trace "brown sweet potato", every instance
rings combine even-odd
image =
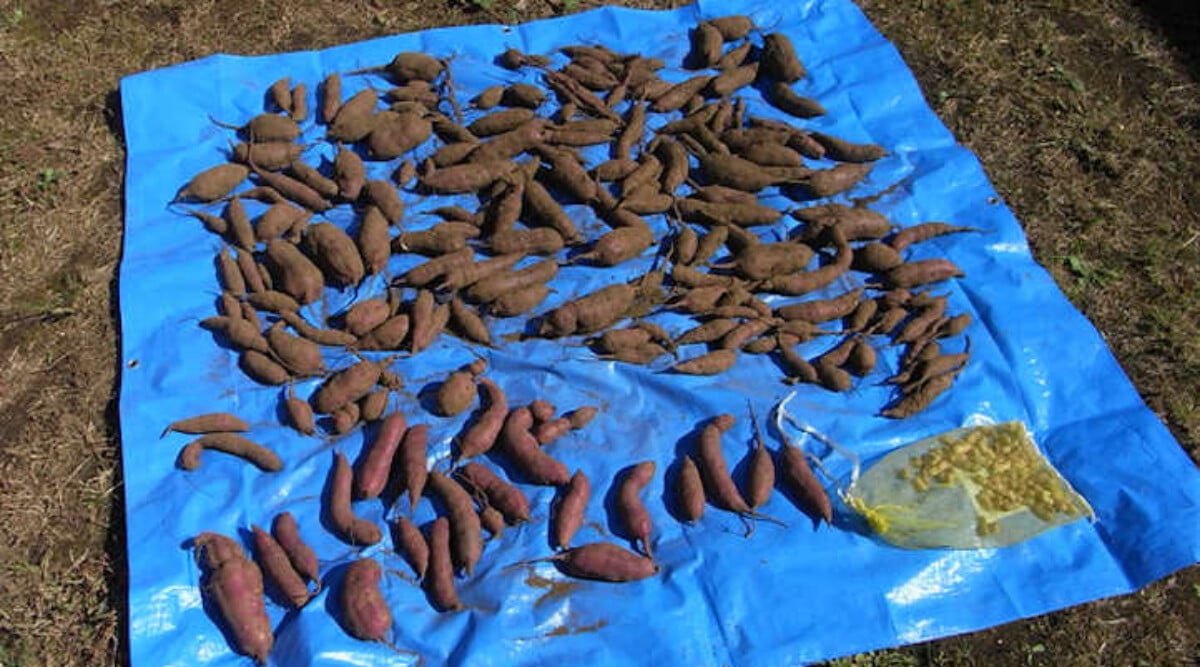
[[[315,168],[301,160],[297,159],[288,165],[288,170],[291,175],[317,192],[323,197],[329,199],[338,196],[340,189],[337,182],[321,173]]]
[[[252,379],[262,384],[273,385],[281,385],[286,383],[292,378],[286,369],[266,355],[254,350],[248,350],[243,352],[239,358],[239,368]]]
[[[303,579],[316,583],[318,593],[321,587],[319,572],[319,562],[315,552],[301,539],[297,522],[291,513],[286,511],[276,515],[272,523],[271,530],[272,536],[282,548],[293,568]]]
[[[821,198],[830,197],[851,189],[866,177],[874,166],[868,163],[864,164],[846,162],[829,169],[818,170],[811,173],[802,184],[812,197]]]
[[[454,567],[451,552],[451,533],[449,520],[445,517],[439,517],[430,526],[428,538],[429,554],[428,568],[422,584],[432,605],[438,612],[455,611],[463,608],[457,593],[454,578]]]
[[[937,258],[904,263],[892,269],[885,274],[885,282],[891,287],[910,288],[959,277],[965,276],[965,272],[952,262],[941,258]]]
[[[366,452],[353,476],[353,485],[354,497],[358,499],[377,498],[385,488],[395,455],[407,431],[407,420],[402,412],[394,412],[384,419],[374,437],[368,446]]]
[[[352,545],[372,545],[377,543],[383,538],[380,529],[372,522],[355,516],[351,507],[352,469],[344,454],[336,451],[334,465],[331,475],[329,500],[326,509],[331,527],[338,538]]]
[[[753,83],[758,73],[760,63],[752,62],[727,69],[710,81],[707,87],[707,93],[713,97],[726,97],[733,94],[742,88]]]
[[[191,434],[205,434],[217,432],[244,432],[249,430],[249,424],[237,416],[223,412],[216,412],[199,415],[173,422],[164,429],[163,435],[172,432]]]
[[[315,431],[315,421],[311,406],[306,401],[296,398],[293,392],[290,388],[285,403],[285,408],[290,426],[303,435],[312,435]]]
[[[257,565],[247,559],[239,546],[227,537],[210,533],[202,533],[193,541],[197,549],[202,550],[206,563],[207,579],[202,589],[230,630],[236,650],[250,657],[258,664],[265,664],[274,642],[271,623],[265,609],[262,574]]]
[[[368,88],[360,91],[341,104],[336,115],[329,124],[326,133],[327,138],[334,141],[353,143],[363,139],[373,130],[373,114],[378,102],[377,93],[372,89]]]
[[[309,304],[319,299],[323,292],[324,279],[320,270],[292,244],[278,240],[272,240],[267,243],[265,258],[274,283],[283,292],[293,297],[301,304]]]
[[[539,335],[550,337],[558,337],[581,333],[591,333],[610,326],[628,312],[637,296],[637,288],[627,284],[617,284],[608,286],[556,308],[544,317],[539,328]]]
[[[366,182],[366,170],[365,165],[357,153],[344,147],[339,147],[334,159],[334,179],[338,185],[341,197],[346,200],[351,201],[357,200]]]
[[[336,286],[352,286],[361,282],[365,274],[362,258],[353,240],[339,227],[330,223],[322,222],[308,226],[304,238],[306,248],[322,271],[326,280]]]
[[[814,131],[810,133],[811,137],[824,148],[826,157],[840,162],[857,163],[873,162],[887,155],[885,148],[876,144],[856,144],[837,137]]]
[[[678,363],[670,369],[676,373],[692,375],[716,375],[731,369],[737,358],[737,350],[720,349]]]
[[[180,191],[176,197],[176,201],[190,201],[211,202],[219,200],[227,195],[247,178],[249,172],[246,166],[240,164],[229,163],[216,166],[203,171],[192,178]]]
[[[475,310],[460,299],[456,297],[449,303],[450,315],[450,327],[455,334],[466,340],[489,346],[493,345],[491,335],[484,320]]]
[[[418,579],[424,578],[427,571],[429,560],[429,546],[419,528],[403,515],[398,515],[391,521],[397,535],[395,542],[396,549],[413,569]]]
[[[480,411],[477,418],[456,440],[457,459],[470,458],[481,455],[492,448],[505,425],[505,419],[508,414],[508,406],[506,397],[502,389],[493,381],[485,377],[479,379],[479,384],[483,391],[487,406]]]
[[[610,543],[597,542],[566,550],[547,559],[553,562],[558,569],[568,576],[585,579],[616,583],[642,580],[655,575],[659,570],[658,566],[650,559]]]
[[[438,416],[447,417],[455,416],[464,412],[474,403],[477,395],[476,378],[486,369],[486,362],[478,360],[450,374],[437,389],[431,411]]]
[[[550,289],[548,285],[538,284],[507,293],[492,301],[488,305],[488,311],[493,315],[499,317],[512,317],[523,314],[537,307],[549,295]]]
[[[331,123],[336,116],[342,104],[341,91],[341,76],[337,73],[330,73],[323,81],[321,85],[321,95],[322,99],[321,110],[321,118],[323,122],[327,124]]]
[[[551,533],[551,546],[560,549],[568,548],[572,539],[582,525],[585,512],[591,494],[589,478],[581,471],[577,470],[565,486],[560,489],[552,506]]]
[[[284,310],[279,312],[280,317],[302,337],[319,345],[332,346],[347,346],[354,345],[357,339],[353,335],[346,332],[334,329],[320,329],[310,324],[294,310]]]
[[[423,174],[419,179],[419,187],[427,192],[441,194],[457,194],[475,192],[488,186],[511,173],[516,166],[508,159],[499,159],[486,162],[476,162],[456,165]]]
[[[466,290],[464,297],[469,301],[477,303],[490,303],[506,295],[537,285],[541,285],[553,279],[558,271],[558,263],[553,259],[546,259],[519,270],[506,272],[492,276],[486,280],[476,283]]]
[[[823,521],[832,525],[832,506],[828,495],[808,464],[802,451],[789,444],[785,444],[779,454],[780,462],[779,477],[784,490],[788,492],[798,505],[800,509],[816,521]]]
[[[251,161],[264,170],[279,170],[287,167],[299,158],[305,147],[303,145],[287,142],[249,143],[242,142],[235,145],[232,150],[232,158],[235,162],[248,165]]]
[[[288,334],[283,328],[283,322],[276,322],[268,331],[266,337],[271,352],[277,360],[292,372],[299,376],[310,376],[319,375],[325,372],[325,366],[318,346],[311,341]]]
[[[293,567],[285,551],[276,539],[257,525],[252,525],[255,557],[267,579],[282,595],[292,608],[298,609],[303,607],[312,595],[300,575]]]
[[[391,611],[380,590],[379,586],[382,575],[382,569],[378,562],[371,558],[358,558],[347,567],[337,592],[337,604],[340,611],[339,619],[344,630],[356,639],[386,643],[393,623]]]
[[[216,450],[242,458],[266,472],[278,472],[283,469],[283,462],[275,452],[243,436],[233,433],[208,433],[194,440],[184,447],[179,456],[179,464],[182,469],[192,471],[201,466],[200,456],[204,450]]]
[[[706,88],[713,77],[704,75],[699,75],[673,85],[664,93],[656,98],[649,109],[657,113],[665,113],[678,110],[684,107],[693,96]]]
[[[709,20],[708,24],[715,28],[721,36],[723,40],[727,42],[741,39],[747,36],[756,27],[753,21],[750,17],[743,15],[730,15]]]
[[[463,487],[452,479],[435,471],[428,474],[427,489],[440,498],[446,509],[450,521],[451,533],[451,549],[454,565],[470,576],[482,554],[482,541],[480,520],[475,510],[471,497]]]
[[[378,381],[382,368],[381,364],[363,360],[330,376],[312,396],[310,401],[317,413],[328,414],[343,406],[356,401],[367,394]]]
[[[900,229],[888,244],[897,252],[901,252],[912,244],[923,242],[944,235],[956,233],[982,231],[976,228],[964,226],[957,226],[942,222],[927,222]]]
[[[793,83],[806,76],[806,70],[796,54],[795,49],[790,39],[782,33],[771,33],[764,36],[760,59],[763,74],[769,78],[787,83]]]
[[[569,473],[564,465],[544,452],[530,431],[533,424],[532,416],[527,407],[511,410],[504,422],[500,438],[505,451],[512,460],[516,468],[530,483],[549,486],[563,485],[569,481]]]
[[[528,521],[530,517],[530,507],[528,499],[524,493],[498,476],[490,469],[478,463],[470,462],[457,469],[454,473],[467,489],[483,496],[489,506],[499,511],[507,523],[511,525]]]
[[[366,141],[368,155],[375,160],[392,160],[412,150],[426,141],[433,133],[432,122],[417,113],[399,113],[395,111],[386,111],[377,115]]]
[[[804,119],[825,115],[827,111],[817,100],[802,96],[795,92],[787,82],[777,81],[769,87],[767,97],[771,104],[777,108],[793,116]]]
[[[251,169],[255,175],[262,183],[272,188],[284,197],[314,212],[324,212],[332,208],[332,204],[318,192],[301,181],[281,173],[265,171],[252,164]]]
[[[620,528],[632,542],[640,543],[642,552],[649,558],[653,557],[649,541],[652,524],[651,518],[640,496],[641,492],[652,479],[656,471],[655,461],[648,460],[626,468],[619,474],[617,491],[615,499],[615,508]]]

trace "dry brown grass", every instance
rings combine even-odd
[[[113,281],[120,245],[123,156],[114,91],[120,76],[220,52],[252,54],[321,47],[438,25],[535,18],[593,3],[494,0],[486,12],[442,2],[291,2],[286,9],[265,0],[132,0],[120,3],[0,0],[0,84],[10,109],[0,117],[0,273],[0,286],[0,666],[124,664],[124,541],[114,402],[117,347]],[[902,3],[864,0],[865,9],[908,58],[936,111],[982,159],[999,190],[1025,224],[1036,253],[1075,302],[1103,331],[1139,389],[1192,455],[1200,458],[1200,336],[1196,317],[1200,294],[1200,217],[1194,184],[1200,180],[1200,94],[1159,30],[1125,0],[967,3],[949,0]],[[1200,573],[1195,567],[1139,593],[961,638],[846,660],[842,664],[1063,665],[1183,665],[1200,655]],[[665,6],[648,0],[631,6]]]

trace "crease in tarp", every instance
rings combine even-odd
[[[657,481],[647,499],[664,573],[654,580],[619,586],[580,582],[564,597],[543,601],[518,562],[549,555],[546,532],[552,491],[528,486],[535,517],[487,544],[477,577],[459,583],[467,612],[437,615],[413,581],[389,574],[382,590],[394,614],[393,642],[433,661],[547,666],[585,657],[588,663],[779,666],[966,632],[1132,590],[1200,559],[1200,475],[1161,422],[1146,408],[1100,336],[1034,261],[1019,224],[990,185],[979,163],[932,113],[898,53],[848,0],[814,0],[789,4],[728,0],[657,12],[612,7],[518,26],[469,26],[387,37],[317,51],[250,57],[219,55],[125,78],[121,87],[127,146],[126,229],[119,282],[122,338],[121,427],[126,489],[131,664],[201,667],[243,664],[201,601],[198,568],[186,544],[204,529],[245,538],[251,524],[267,525],[276,512],[291,511],[335,584],[353,557],[376,557],[388,573],[408,570],[387,542],[360,552],[328,534],[320,508],[334,448],[355,460],[366,441],[361,432],[336,441],[300,438],[276,422],[280,388],[259,386],[239,373],[236,356],[194,323],[212,313],[218,291],[211,259],[221,245],[170,201],[193,174],[223,160],[233,135],[208,119],[237,124],[261,110],[262,92],[283,74],[309,86],[310,117],[318,114],[318,85],[326,74],[383,65],[400,49],[426,49],[452,60],[460,105],[488,84],[539,80],[536,72],[507,72],[492,62],[507,47],[540,54],[580,40],[665,59],[664,78],[677,81],[695,74],[676,68],[689,46],[687,30],[698,19],[742,12],[791,37],[811,72],[794,89],[820,99],[832,117],[796,123],[889,148],[865,184],[833,201],[880,195],[870,206],[902,225],[938,219],[986,230],[933,240],[909,251],[913,257],[945,256],[965,267],[968,277],[943,286],[954,312],[972,312],[972,361],[950,392],[925,412],[899,423],[874,416],[892,394],[877,383],[896,367],[899,349],[881,349],[879,368],[847,396],[806,387],[789,407],[815,428],[855,450],[866,465],[901,445],[969,423],[1022,419],[1060,471],[1096,510],[1099,521],[1068,524],[1015,547],[970,553],[902,551],[851,529],[845,517],[817,530],[778,492],[762,511],[786,519],[789,529],[763,523],[746,539],[737,516],[710,508],[695,526],[682,526],[666,509]],[[665,472],[691,444],[680,438],[720,411],[739,417],[724,442],[731,469],[737,470],[752,435],[744,407],[748,398],[761,416],[789,392],[772,361],[750,356],[724,377],[681,377],[594,359],[582,348],[532,340],[485,352],[512,405],[548,396],[564,410],[590,403],[603,408],[591,427],[551,445],[555,456],[592,477],[594,494],[579,540],[611,539],[602,499],[617,469],[650,458]],[[329,614],[335,592],[327,588],[300,612],[267,606],[278,635],[271,665],[414,665],[417,658],[348,637]],[[173,459],[187,436],[160,433],[175,418],[226,409],[252,421],[252,436],[281,451],[288,468],[269,476],[221,454],[207,455],[196,473],[176,471]],[[422,387],[473,358],[462,342],[444,340],[399,366],[410,384],[390,405],[432,425],[430,463],[444,469],[450,441],[467,417],[442,421],[423,414],[417,394]],[[541,312],[579,293],[648,269],[649,256],[610,272],[565,268]],[[326,300],[304,310],[311,319],[335,312],[417,262],[397,256],[388,271],[355,290],[327,290]],[[422,524],[434,516],[426,502],[412,512],[406,501],[392,507],[358,502],[354,511],[377,522],[400,512]],[[425,212],[444,202],[403,192],[411,230],[435,223]],[[388,83],[378,73],[344,77],[344,95]],[[752,88],[745,93],[752,114],[787,121]],[[807,299],[832,296],[865,281],[856,274]],[[681,315],[653,316],[675,334],[692,325]],[[788,208],[822,202],[791,202],[771,187],[762,200]],[[313,145],[305,159],[332,159],[333,146]],[[386,178],[396,162],[367,164],[372,177]],[[302,142],[319,142],[324,129],[309,120]],[[515,333],[522,322],[494,322],[493,336]],[[811,358],[832,344],[819,339],[798,349]],[[564,580],[550,564],[531,570],[558,583]],[[326,363],[340,367],[353,357],[329,350]],[[320,380],[296,382],[297,396],[308,396]],[[601,227],[584,207],[571,207],[580,220]],[[353,216],[338,210],[327,217],[346,225]],[[663,215],[648,220],[659,233],[668,228]],[[834,476],[846,467],[826,456]]]

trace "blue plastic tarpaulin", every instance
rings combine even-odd
[[[789,665],[966,632],[1136,589],[1200,558],[1200,475],[1159,420],[1148,410],[1099,335],[1033,259],[1021,228],[989,183],[979,163],[935,117],[897,51],[848,0],[767,3],[731,0],[660,12],[608,8],[519,26],[456,27],[383,38],[320,51],[247,58],[220,55],[129,77],[121,85],[127,145],[126,228],[120,283],[123,355],[120,408],[127,518],[131,652],[134,667],[248,664],[235,654],[205,605],[189,540],[203,530],[237,536],[249,547],[248,530],[287,509],[321,559],[327,589],[299,612],[268,603],[277,638],[270,665],[411,665],[421,656],[431,664],[514,665],[586,664]],[[1095,509],[1095,522],[1079,521],[1010,548],[967,551],[905,551],[851,529],[843,507],[837,527],[816,529],[779,493],[762,510],[787,521],[786,528],[764,522],[747,538],[738,516],[710,510],[696,526],[684,526],[667,512],[662,474],[647,489],[660,576],[625,585],[567,581],[548,563],[511,568],[514,563],[548,555],[547,520],[553,490],[523,485],[535,508],[533,520],[488,543],[475,576],[458,580],[466,611],[436,614],[386,541],[361,553],[379,560],[388,572],[381,587],[395,618],[391,643],[414,654],[349,638],[330,614],[343,567],[360,554],[329,534],[319,508],[334,449],[356,459],[371,429],[337,439],[300,436],[279,423],[282,389],[255,384],[237,369],[237,355],[196,324],[212,314],[219,289],[212,263],[221,241],[168,204],[193,174],[225,160],[231,133],[209,119],[237,123],[261,112],[265,88],[284,74],[314,90],[325,75],[379,65],[405,49],[449,57],[461,101],[498,82],[539,80],[538,71],[508,72],[492,61],[506,47],[544,54],[566,44],[593,43],[664,59],[664,79],[682,80],[688,28],[700,19],[747,13],[762,27],[789,35],[810,72],[795,89],[822,102],[829,115],[797,124],[890,150],[852,197],[883,195],[870,206],[902,226],[935,219],[982,228],[984,233],[944,237],[912,248],[913,258],[948,257],[968,275],[937,287],[949,295],[950,311],[971,313],[972,360],[950,391],[925,412],[900,422],[876,416],[892,395],[879,381],[896,370],[898,347],[883,351],[880,368],[846,395],[802,385],[790,409],[870,462],[907,442],[970,423],[1023,420],[1051,461]],[[602,413],[589,427],[553,445],[554,456],[590,475],[595,491],[579,541],[614,539],[605,501],[614,473],[634,461],[653,459],[663,471],[689,446],[697,424],[722,411],[740,415],[724,443],[731,465],[742,460],[751,440],[747,400],[763,415],[790,391],[768,357],[745,355],[731,372],[711,378],[679,376],[598,360],[585,349],[558,341],[506,339],[498,348],[476,350],[446,336],[423,354],[394,362],[409,384],[391,406],[432,427],[432,464],[445,469],[451,439],[466,418],[436,419],[419,406],[419,390],[481,352],[515,405],[546,396],[563,409],[597,403]],[[171,420],[212,411],[230,411],[252,422],[251,437],[281,453],[288,467],[270,475],[229,456],[211,455],[195,473],[176,469],[176,454],[189,436],[160,433]],[[611,271],[564,267],[542,311],[607,282],[637,276],[654,260],[648,255]],[[311,321],[384,289],[388,276],[376,276],[355,290],[327,290],[327,298],[305,310]],[[405,192],[411,228],[433,223],[424,212],[448,201]],[[374,522],[410,508],[364,500],[354,510]],[[388,84],[378,76],[346,76],[344,94]],[[780,118],[755,89],[743,91],[753,114]],[[568,207],[593,237],[600,228],[588,208]],[[310,164],[333,155],[330,144],[316,143],[305,155]],[[682,316],[652,317],[677,334],[688,325]],[[823,294],[832,295],[865,282],[852,273]],[[336,369],[354,360],[347,352],[328,352],[327,363]],[[325,128],[308,121],[303,142],[320,142]],[[519,331],[522,322],[493,322],[496,337]],[[355,215],[343,205],[326,217],[347,226]],[[416,261],[395,256],[388,274],[395,275]],[[763,201],[783,207],[794,205],[770,189]],[[320,383],[309,378],[294,387],[303,398]],[[818,341],[801,348],[810,358],[831,344]],[[434,516],[425,501],[414,513],[419,524]],[[660,215],[650,220],[660,235],[668,228]],[[396,164],[371,164],[381,178]]]

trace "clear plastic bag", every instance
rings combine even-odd
[[[1021,421],[964,427],[932,436],[896,449],[862,472],[859,457],[851,450],[792,416],[785,408],[791,396],[775,408],[775,427],[789,445],[786,425],[820,442],[852,464],[848,483],[837,490],[844,504],[863,518],[873,533],[895,546],[912,549],[931,548],[970,549],[1000,547],[1022,542],[1049,529],[1095,515],[1091,507],[1049,463]],[[836,478],[815,455],[812,462],[830,478]]]
[[[892,452],[873,465],[842,494],[845,503],[861,515],[883,540],[904,548],[952,548],[963,549],[1001,547],[1021,542],[1045,531],[1095,514],[1089,505],[1051,465],[1020,421],[965,427],[920,440]]]

